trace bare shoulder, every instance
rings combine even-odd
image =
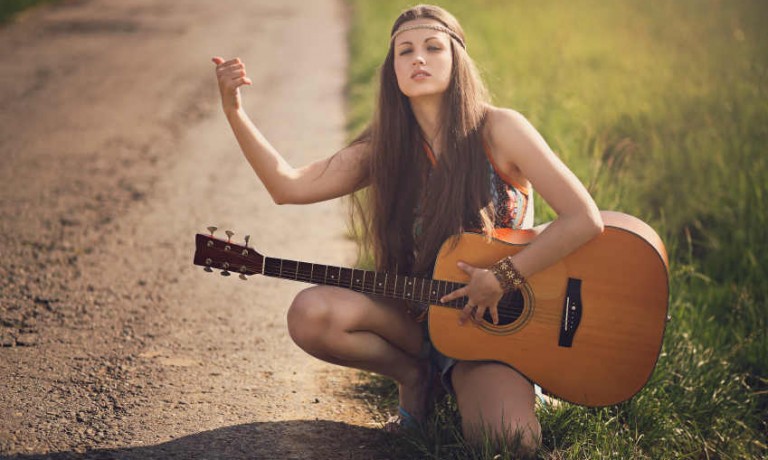
[[[501,163],[510,162],[523,169],[524,164],[538,158],[554,155],[547,143],[534,126],[519,112],[511,109],[491,107],[489,111],[485,129],[485,136],[494,153],[494,157]]]
[[[486,125],[486,135],[488,140],[492,147],[496,149],[508,150],[525,138],[531,136],[533,133],[538,134],[535,129],[523,114],[515,110],[507,108],[491,107],[489,110]]]

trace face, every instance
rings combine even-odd
[[[394,62],[395,72],[400,90],[409,98],[415,98],[440,94],[444,93],[447,89],[451,78],[452,56],[450,38],[446,33],[430,29],[416,29],[403,32],[396,37],[394,45]],[[406,26],[424,24],[443,25],[439,22],[428,18],[405,22],[401,27]]]

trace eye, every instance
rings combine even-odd
[[[399,56],[402,56],[411,53],[412,50],[410,49],[405,49],[399,52]]]
[[[430,46],[426,49],[428,49],[428,51],[438,51],[442,50],[442,48],[438,46]]]

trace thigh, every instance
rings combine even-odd
[[[317,327],[317,322],[322,322],[328,333],[373,332],[409,354],[416,355],[420,352],[422,345],[422,327],[410,316],[402,305],[373,297],[350,290],[331,286],[315,286],[299,292],[289,312],[289,322],[305,321],[309,323],[316,323],[311,327]]]
[[[482,427],[490,428],[493,436],[513,436],[517,430],[522,430],[523,436],[527,439],[538,437],[540,429],[535,413],[535,399],[533,385],[519,373],[507,365],[494,362],[472,362],[462,361],[455,365],[452,372],[452,381],[466,436],[476,436]]]

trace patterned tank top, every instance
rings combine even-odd
[[[503,173],[496,165],[485,141],[483,147],[486,155],[490,177],[491,196],[495,211],[495,227],[514,229],[529,228],[533,226],[533,217],[532,194],[527,187],[521,185]],[[438,163],[430,146],[425,141],[424,149],[433,167]]]

